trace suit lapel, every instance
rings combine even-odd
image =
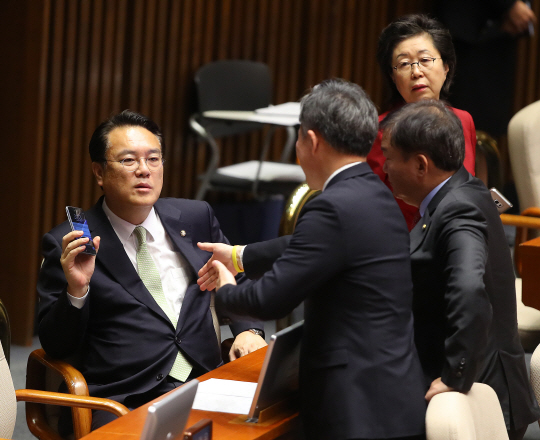
[[[85,213],[88,221],[89,228],[93,236],[101,236],[100,246],[96,260],[96,265],[100,265],[102,271],[107,273],[125,289],[130,294],[153,311],[164,319],[170,322],[167,316],[148,291],[140,278],[131,261],[124,250],[123,246],[115,232],[102,208],[103,196],[93,208]]]
[[[410,232],[410,254],[413,254],[420,246],[427,235],[428,230],[431,223],[431,218],[430,214],[428,210],[426,210],[425,214]]]
[[[197,253],[195,249],[196,243],[193,242],[193,224],[182,221],[182,211],[165,200],[159,199],[154,206],[167,233],[171,239],[176,250],[181,253],[192,269],[194,279],[196,279],[198,272],[206,262]],[[210,298],[209,292],[201,292],[196,284],[190,284],[187,288],[182,305],[176,331],[179,333],[187,317],[186,313],[190,309],[190,305],[198,295],[206,295]]]
[[[470,175],[466,169],[462,166],[437,193],[430,202],[423,216],[410,233],[410,253],[413,254],[421,245],[429,230],[433,214],[440,203],[449,192],[468,180]]]
[[[168,235],[171,239],[176,249],[181,253],[192,268],[195,276],[205,263],[200,257],[195,250],[193,240],[193,228],[192,224],[182,221],[181,219],[182,211],[161,199],[160,198],[155,204],[155,208]]]

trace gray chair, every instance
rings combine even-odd
[[[262,167],[267,164],[266,159],[275,127],[271,128],[267,133],[261,149],[257,173],[252,177],[235,177],[222,173],[220,140],[226,137],[263,131],[264,123],[205,118],[203,112],[213,110],[242,111],[251,111],[269,106],[271,102],[272,84],[269,67],[264,63],[242,60],[223,60],[206,64],[197,71],[195,77],[195,84],[197,92],[198,112],[190,117],[189,123],[192,130],[210,149],[210,159],[205,173],[201,176],[202,180],[196,198],[200,200],[204,199],[208,190],[252,192],[256,196],[260,194],[290,194],[300,182],[297,177],[290,181],[287,174],[293,166],[297,172],[301,167],[286,163],[290,158],[293,145],[287,145],[281,157],[281,162],[285,177],[269,181],[259,180]],[[260,148],[257,144],[249,148]],[[294,131],[293,127],[287,128]]]

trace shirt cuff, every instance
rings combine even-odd
[[[72,305],[77,308],[80,309],[83,307],[86,301],[90,288],[89,287],[86,293],[83,297],[78,298],[71,295],[67,292],[66,291],[69,300]]]
[[[244,270],[243,259],[243,254],[246,247],[247,246],[238,246],[237,255],[237,262],[241,270]]]

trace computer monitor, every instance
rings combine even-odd
[[[273,334],[271,337],[263,364],[259,377],[257,387],[253,401],[248,417],[248,421],[253,422],[257,422],[261,411],[281,401],[283,401],[297,394],[299,388],[298,383],[300,348],[304,320]]]
[[[171,440],[183,434],[194,400],[199,382],[198,380],[191,380],[177,389],[173,392],[149,407],[144,427],[141,436],[141,440]]]

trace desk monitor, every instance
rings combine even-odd
[[[153,404],[149,407],[144,427],[140,439],[143,440],[173,440],[174,438],[182,436],[193,404],[199,382],[196,380],[191,380],[174,391],[161,400]]]
[[[301,343],[303,326],[303,320],[272,335],[270,341],[259,377],[257,387],[251,408],[248,417],[248,421],[253,422],[258,422],[260,411],[265,409],[298,393],[298,382],[300,347]]]

